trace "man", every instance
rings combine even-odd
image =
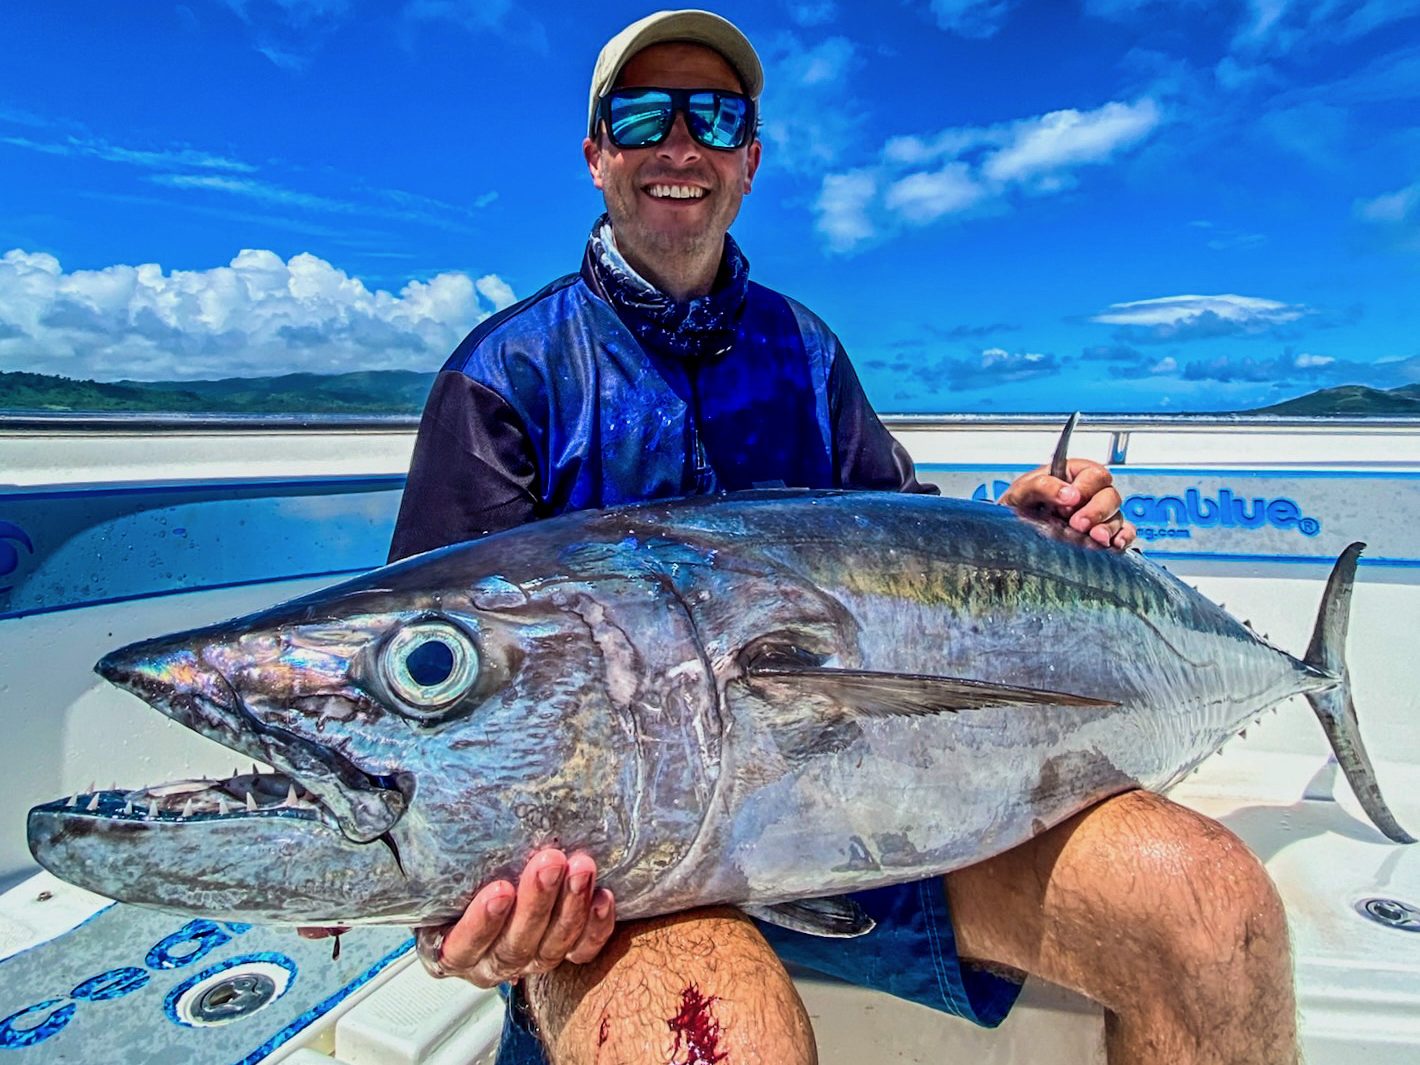
[[[873,414],[836,336],[802,306],[747,280],[747,262],[727,233],[761,161],[755,132],[762,69],[750,43],[729,23],[705,12],[661,12],[627,27],[605,46],[595,67],[584,156],[608,212],[594,227],[581,271],[482,323],[459,347],[434,385],[422,424],[391,554],[393,559],[565,511],[764,484],[922,491],[909,459]],[[778,955],[993,1026],[1005,1017],[1025,972],[1076,989],[1104,1005],[1110,1062],[1278,1063],[1297,1057],[1287,932],[1279,899],[1259,863],[1225,829],[1153,795],[1134,793],[1103,803],[1004,855],[933,881],[865,893],[859,899],[880,927],[860,940],[825,940],[757,926],[735,909],[719,908],[615,926],[613,898],[596,884],[592,857],[549,850],[533,855],[518,882],[484,885],[457,923],[419,938],[430,969],[487,987],[521,979],[500,1062],[615,1062],[718,1061],[783,1065],[817,1060],[808,1020]],[[1076,459],[1064,484],[1041,468],[1016,481],[1003,503],[1053,514],[1104,544],[1125,548],[1134,537],[1106,468]]]

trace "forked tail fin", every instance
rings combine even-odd
[[[1400,826],[1381,795],[1372,764],[1360,736],[1344,655],[1349,620],[1351,596],[1358,559],[1365,545],[1359,542],[1350,544],[1339,556],[1326,586],[1311,642],[1304,659],[1307,665],[1338,678],[1338,683],[1329,689],[1305,693],[1325,731],[1331,746],[1357,799],[1374,824],[1390,839],[1399,843],[1412,843],[1417,841]]]

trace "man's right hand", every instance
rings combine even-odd
[[[484,885],[454,924],[416,929],[417,951],[427,971],[436,976],[459,976],[484,989],[550,970],[567,960],[581,965],[595,958],[610,937],[616,921],[612,893],[596,886],[596,865],[590,856],[578,853],[569,858],[560,851],[551,849],[537,852],[520,875],[517,887],[505,880]]]

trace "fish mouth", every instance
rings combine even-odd
[[[339,832],[341,826],[331,811],[284,773],[277,771],[262,771],[254,764],[250,773],[237,773],[226,779],[192,779],[175,781],[137,789],[91,789],[39,807],[73,817],[149,823],[188,824],[221,819],[279,817],[319,822]]]
[[[206,664],[191,646],[159,646],[156,641],[122,649],[102,658],[94,670],[115,685],[132,692],[166,716],[237,753],[275,767],[270,772],[253,763],[250,774],[237,770],[227,779],[179,780],[137,789],[91,790],[47,805],[70,815],[165,824],[196,824],[211,820],[279,817],[319,823],[360,844],[389,839],[388,834],[402,818],[412,796],[412,782],[405,778],[368,772],[336,750],[259,721],[223,672]]]

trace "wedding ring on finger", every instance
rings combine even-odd
[[[422,927],[415,930],[416,952],[422,965],[427,973],[437,979],[443,979],[453,975],[452,970],[447,967],[443,960],[442,953],[446,932],[441,928],[432,928]]]

